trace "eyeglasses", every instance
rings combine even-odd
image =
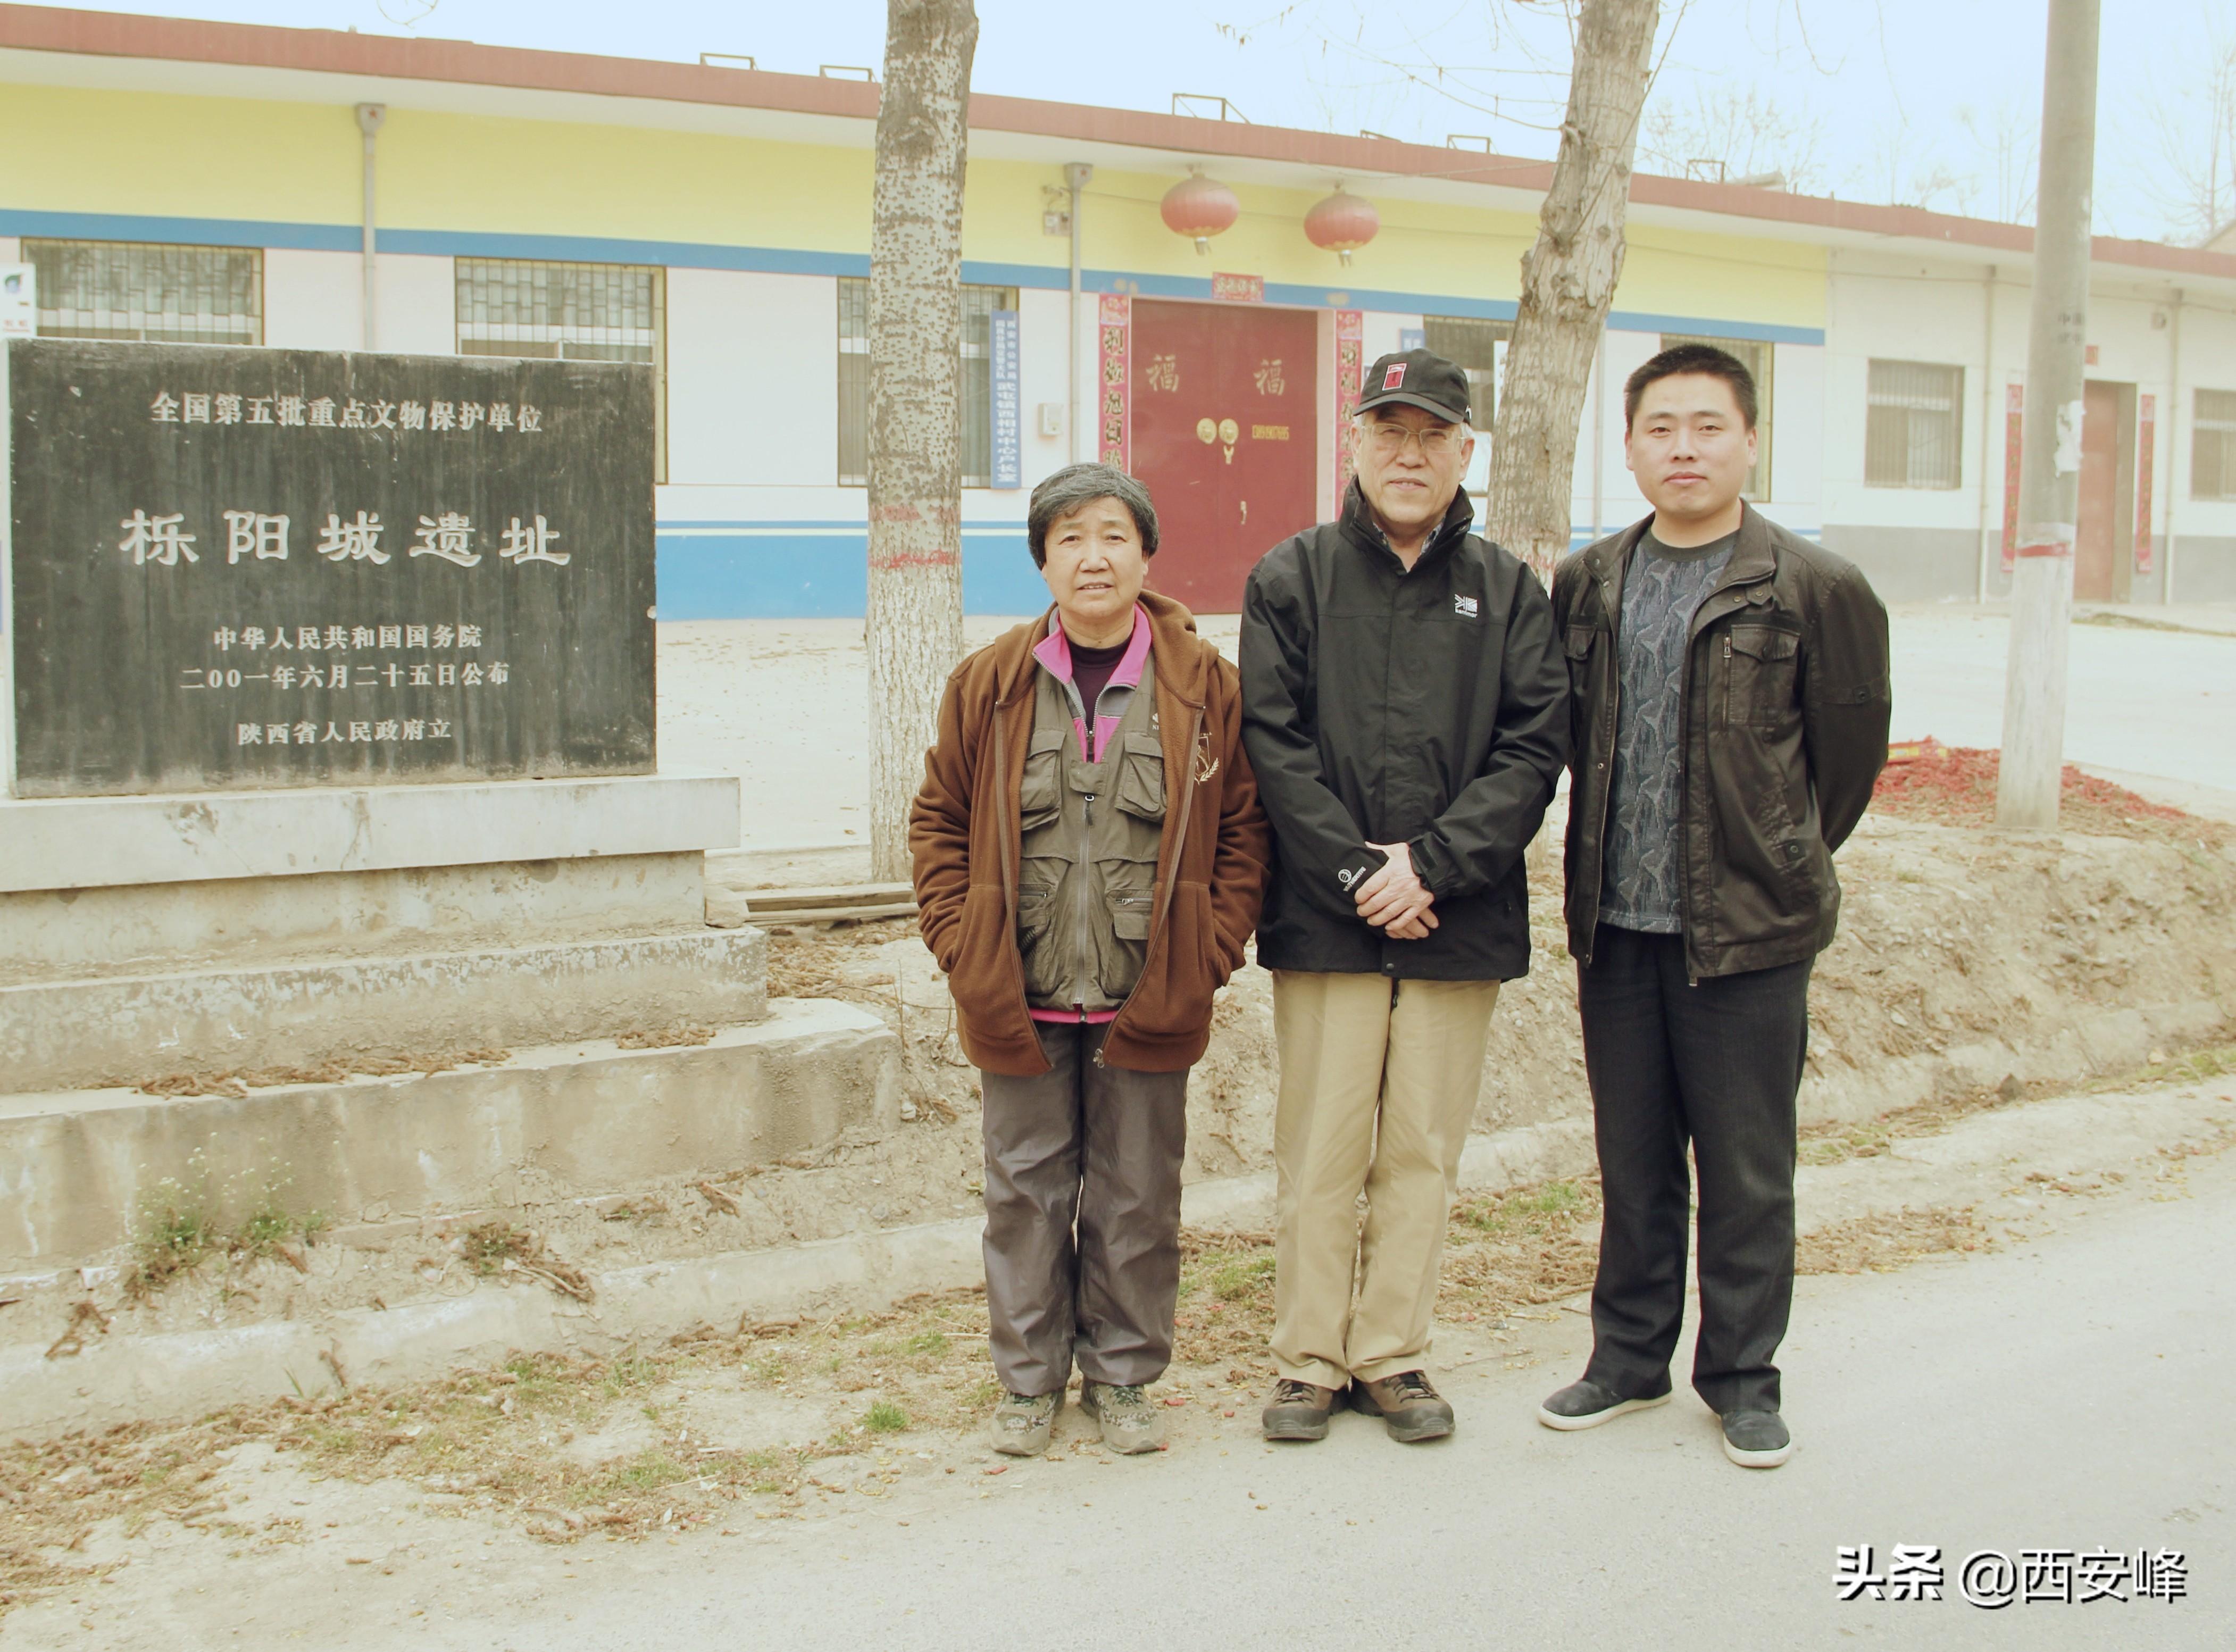
[[[1414,431],[1394,422],[1368,424],[1365,432],[1367,444],[1378,457],[1393,458],[1401,455],[1409,444],[1417,446],[1424,459],[1433,464],[1457,451],[1463,433],[1457,425],[1438,425]]]

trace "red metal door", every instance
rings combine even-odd
[[[1160,517],[1162,543],[1149,573],[1149,585],[1204,614],[1236,612],[1249,569],[1267,548],[1316,521],[1318,326],[1312,313],[1136,299],[1133,306],[1132,455],[1134,472],[1150,491]]]
[[[2075,597],[2082,602],[2110,602],[2114,597],[2114,564],[2125,513],[2117,497],[2121,441],[2120,385],[2094,380],[2086,382],[2075,550]]]

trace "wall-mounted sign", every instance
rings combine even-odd
[[[1265,283],[1263,276],[1235,273],[1214,273],[1212,278],[1212,296],[1216,300],[1242,302],[1263,302],[1265,298]]]
[[[1015,490],[1022,486],[1019,313],[1013,311],[994,311],[990,317],[990,385],[991,447],[990,484],[993,489]]]

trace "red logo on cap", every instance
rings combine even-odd
[[[1406,364],[1400,363],[1387,368],[1382,389],[1385,392],[1395,390],[1402,386],[1406,370]]]

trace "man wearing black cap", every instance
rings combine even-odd
[[[1278,545],[1256,565],[1246,590],[1240,644],[1245,744],[1276,835],[1276,870],[1258,931],[1259,961],[1273,971],[1280,1076],[1276,1127],[1276,1391],[1262,1418],[1267,1438],[1319,1439],[1343,1397],[1407,1442],[1450,1434],[1454,1417],[1423,1373],[1449,1203],[1483,1076],[1490,1019],[1501,983],[1526,973],[1529,946],[1522,851],[1536,833],[1568,750],[1568,676],[1542,586],[1512,554],[1468,532],[1473,513],[1460,484],[1474,448],[1466,376],[1451,361],[1418,349],[1379,359],[1365,377],[1354,431],[1357,471],[1340,517]]]

